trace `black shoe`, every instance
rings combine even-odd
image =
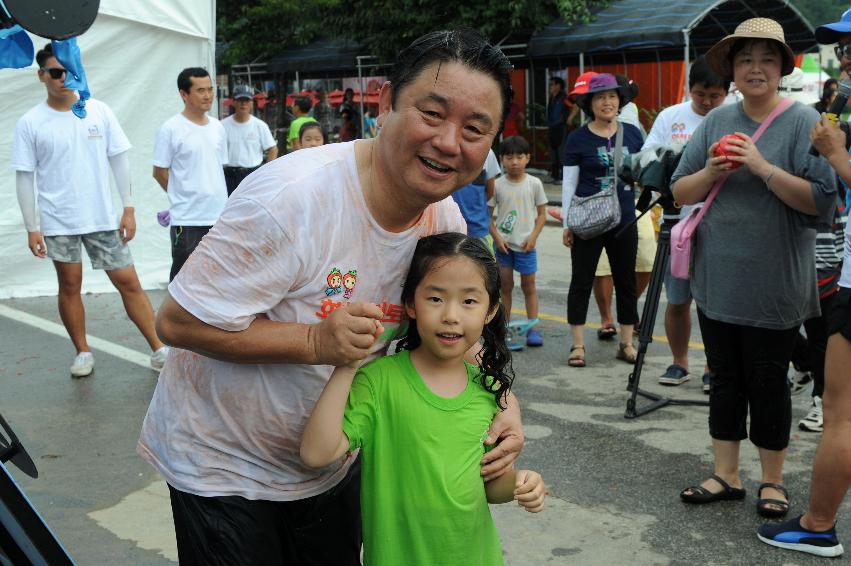
[[[659,383],[663,385],[676,386],[688,381],[690,378],[689,372],[684,368],[678,364],[674,363],[669,366],[664,374],[659,379]]]
[[[710,371],[703,374],[702,378],[702,382],[703,392],[708,395],[710,392],[710,386],[711,378],[714,374]]]
[[[800,525],[801,516],[782,523],[768,523],[761,526],[758,531],[758,537],[761,541],[773,546],[785,549],[794,550],[824,557],[834,557],[842,555],[844,550],[837,537],[835,527],[825,531],[810,531]]]

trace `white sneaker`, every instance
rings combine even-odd
[[[71,375],[75,377],[84,377],[89,375],[92,373],[94,365],[94,358],[92,352],[80,352],[75,358],[70,368]]]
[[[812,406],[808,413],[799,423],[799,429],[804,431],[813,432],[823,432],[823,415],[822,400],[819,396],[814,396]]]
[[[790,385],[790,392],[794,395],[802,392],[810,386],[812,385],[813,379],[812,373],[808,371],[801,372],[803,371],[794,370],[794,373],[788,377]]]
[[[160,371],[163,367],[167,358],[169,351],[169,347],[164,346],[153,352],[150,357],[150,367],[156,371]]]

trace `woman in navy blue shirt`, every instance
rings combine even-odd
[[[634,363],[637,352],[632,343],[634,327],[638,320],[635,274],[638,235],[635,224],[616,239],[615,235],[623,226],[635,220],[635,203],[633,188],[618,179],[617,190],[621,211],[621,224],[610,231],[586,240],[574,235],[567,226],[568,210],[573,196],[590,196],[610,186],[617,178],[614,171],[614,155],[619,111],[628,101],[628,94],[619,86],[615,77],[607,72],[592,77],[588,84],[588,91],[576,97],[577,104],[592,120],[573,132],[566,141],[564,156],[563,191],[564,245],[571,249],[572,276],[568,295],[567,316],[573,338],[568,364],[573,367],[585,367],[584,327],[597,264],[603,248],[608,252],[617,298],[617,319],[621,327],[621,340],[616,355],[618,359]],[[642,148],[641,132],[633,125],[621,123],[623,130],[622,154],[637,153]]]

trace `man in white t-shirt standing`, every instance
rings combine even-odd
[[[276,142],[267,124],[252,114],[253,106],[253,88],[247,85],[240,85],[235,88],[232,98],[235,108],[235,113],[221,121],[227,135],[228,161],[224,168],[224,172],[228,197],[235,190],[242,180],[259,167],[264,161],[271,162],[277,157],[278,151]]]
[[[690,100],[667,108],[659,113],[641,150],[657,147],[681,147],[689,141],[693,133],[710,111],[724,103],[731,83],[723,79],[713,72],[702,57],[692,64],[689,74],[689,90]],[[689,379],[688,346],[691,334],[691,300],[690,281],[673,277],[669,267],[664,279],[668,303],[665,315],[665,330],[673,356],[673,362],[659,379],[660,384],[674,386],[682,384]],[[704,393],[709,393],[710,372],[708,366],[704,372],[702,385]],[[694,207],[682,207],[681,216],[688,214]]]
[[[477,178],[506,114],[511,100],[510,61],[474,31],[428,33],[401,52],[379,96],[379,137],[329,145],[285,155],[252,174],[229,200],[224,213],[170,286],[157,323],[161,336],[177,348],[164,367],[145,420],[137,450],[165,477],[170,489],[180,562],[195,564],[360,564],[359,462],[356,452],[319,471],[305,466],[298,455],[303,428],[334,366],[381,355],[405,331],[401,289],[418,239],[434,233],[465,230],[463,219],[449,194]],[[517,399],[509,397],[507,410],[495,416],[487,443],[502,439],[483,459],[485,480],[500,475],[523,446]],[[384,332],[376,339],[376,321]]]
[[[153,309],[139,282],[127,243],[134,238],[136,227],[131,194],[128,153],[131,145],[111,109],[95,98],[87,101],[85,118],[80,119],[72,113],[71,107],[78,100],[75,91],[65,88],[65,68],[53,55],[52,48],[50,44],[36,54],[39,80],[46,86],[47,100],[30,109],[16,124],[11,163],[16,173],[17,194],[28,235],[28,246],[35,257],[52,259],[58,276],[58,304],[61,318],[77,352],[70,370],[75,378],[91,375],[95,361],[86,339],[85,312],[81,297],[82,273],[81,247],[85,246],[93,268],[105,270],[109,278],[121,295],[127,313],[142,333],[152,350],[151,367],[158,370],[162,367],[168,350],[155,334]],[[114,209],[109,177],[111,167],[123,205],[120,222]]]
[[[227,135],[220,121],[207,115],[213,104],[214,88],[209,74],[204,68],[186,68],[178,75],[177,86],[184,103],[183,111],[169,119],[158,130],[154,144],[153,177],[168,194],[170,207],[172,262],[170,281],[175,277],[189,256],[219,217],[228,197],[223,169],[228,160]]]

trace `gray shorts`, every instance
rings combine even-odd
[[[134,264],[129,248],[122,240],[118,230],[111,230],[78,235],[44,236],[47,256],[55,261],[65,263],[82,263],[81,244],[85,246],[88,255],[91,261],[92,268],[109,271],[125,268]]]
[[[666,293],[668,303],[674,305],[683,305],[688,303],[692,298],[690,287],[690,280],[676,278],[672,276],[669,262],[664,282]]]

